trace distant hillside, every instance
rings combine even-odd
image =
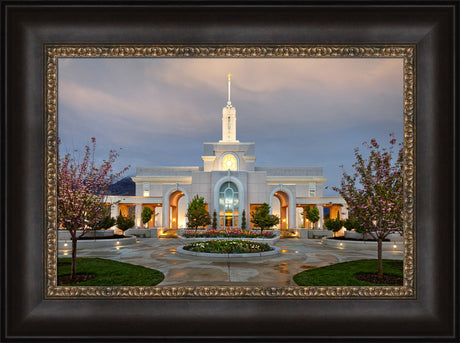
[[[132,181],[131,177],[125,177],[119,181],[110,185],[108,188],[108,194],[111,195],[117,195],[134,196],[135,194],[135,185],[134,181]]]

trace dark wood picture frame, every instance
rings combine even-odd
[[[2,340],[61,340],[66,339],[118,341],[219,340],[299,341],[392,340],[434,340],[454,341],[458,338],[455,301],[458,291],[455,287],[455,243],[459,241],[455,233],[455,175],[454,170],[455,112],[454,75],[457,3],[439,2],[424,6],[413,4],[356,3],[326,4],[268,2],[264,4],[235,2],[140,2],[135,5],[122,3],[71,3],[2,1],[2,8],[2,185]],[[44,262],[46,247],[44,243],[44,208],[54,205],[45,203],[46,138],[44,116],[44,44],[66,44],[238,44],[337,44],[350,45],[371,44],[415,44],[417,52],[416,185],[416,232],[417,238],[416,299],[199,299],[45,299]]]

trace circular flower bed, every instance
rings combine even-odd
[[[182,236],[186,238],[213,238],[217,237],[228,238],[272,238],[277,235],[272,231],[265,231],[261,236],[259,231],[252,231],[237,229],[229,229],[227,230],[207,230],[202,232],[198,231],[196,232],[192,230],[185,231]]]
[[[187,245],[183,247],[184,250],[207,253],[228,254],[258,253],[263,252],[275,250],[267,244],[263,243],[259,243],[250,241],[236,240],[212,240],[214,241],[195,242]]]

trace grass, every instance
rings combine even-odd
[[[377,259],[373,260],[360,260],[335,264],[323,267],[316,268],[298,273],[293,278],[296,283],[301,286],[370,286],[381,285],[362,281],[360,281],[355,278],[355,274],[364,273],[377,273],[378,268]],[[403,277],[403,262],[400,260],[391,260],[383,259],[383,268],[384,274],[393,275]]]
[[[77,264],[76,266],[77,274],[91,274],[96,276],[96,278],[76,284],[65,284],[69,286],[75,285],[80,286],[154,286],[161,282],[164,278],[164,274],[159,271],[140,266],[99,258],[77,258]],[[70,275],[71,269],[71,258],[58,258],[58,276]]]

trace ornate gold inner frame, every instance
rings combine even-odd
[[[45,298],[147,298],[157,299],[210,298],[276,298],[291,299],[314,298],[390,298],[407,299],[416,297],[415,286],[416,253],[415,228],[415,116],[416,102],[415,95],[416,79],[415,62],[416,56],[415,45],[374,45],[370,46],[304,45],[197,46],[145,45],[48,45],[44,47],[46,84],[45,94],[46,156],[45,173],[46,177],[45,254]],[[403,286],[317,287],[249,287],[242,286],[152,287],[95,287],[81,286],[77,287],[57,286],[57,131],[57,97],[58,71],[57,66],[59,58],[118,58],[122,57],[157,58],[161,57],[188,58],[221,58],[226,57],[247,58],[403,58],[404,90],[404,218],[404,277]]]

